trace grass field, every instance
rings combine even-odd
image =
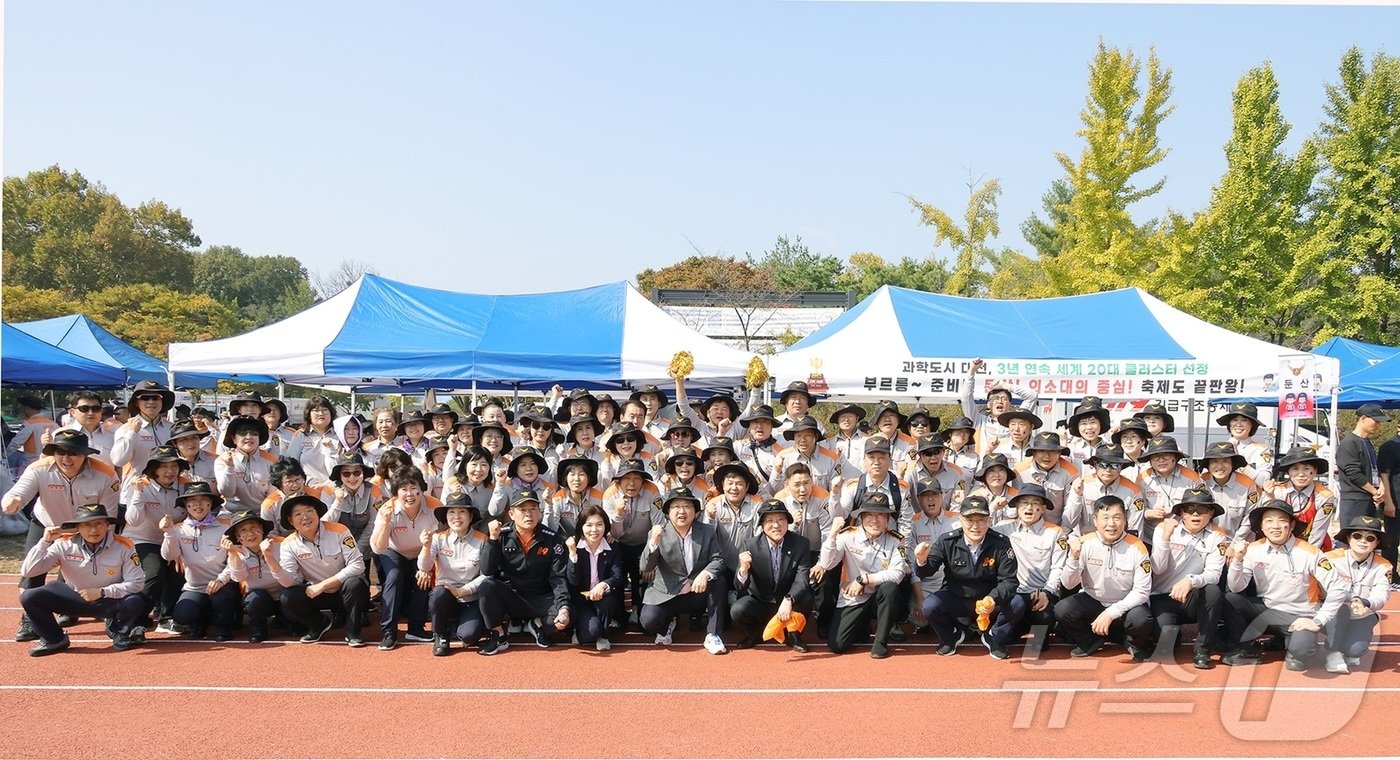
[[[25,536],[23,534],[12,536],[0,536],[0,573],[16,573],[23,559],[23,548]]]

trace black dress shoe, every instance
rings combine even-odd
[[[1193,664],[1195,668],[1205,670],[1211,669],[1215,666],[1208,652],[1197,652],[1193,658]]]
[[[876,642],[872,646],[870,654],[871,658],[880,659],[888,658],[891,654],[891,652],[885,644],[880,642]]]
[[[757,646],[758,642],[751,634],[746,634],[732,647],[735,649],[750,649]]]
[[[794,630],[787,632],[785,639],[785,643],[796,652],[801,653],[806,653],[809,651],[808,647],[801,637],[800,633]]]
[[[432,654],[439,657],[448,655],[450,651],[450,640],[444,636],[434,636],[433,641],[433,647]]]

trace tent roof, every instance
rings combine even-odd
[[[1094,394],[1119,397],[1187,397],[1194,393],[1220,396],[1255,386],[1262,374],[1276,370],[1280,357],[1301,353],[1227,330],[1175,309],[1138,288],[1058,298],[1027,300],[974,299],[884,286],[845,314],[778,355],[771,363],[779,383],[799,377],[822,378],[836,395],[865,396],[911,395],[929,398],[957,398],[969,358],[998,359],[992,373],[1028,384],[1046,398]]]
[[[1312,353],[1334,357],[1338,359],[1341,365],[1341,373],[1344,378],[1353,373],[1374,365],[1400,354],[1400,348],[1385,346],[1339,337],[1335,337],[1313,348]]]
[[[618,389],[623,382],[666,382],[666,366],[676,350],[690,350],[696,359],[693,378],[701,384],[738,382],[749,355],[715,342],[671,318],[624,281],[566,292],[518,295],[464,294],[416,286],[367,274],[339,294],[281,322],[226,340],[170,345],[171,365],[180,371],[221,372],[236,369],[273,375],[291,383],[403,389],[470,387],[475,380],[479,389],[546,389],[555,384]]]
[[[125,376],[120,370],[86,359],[45,342],[7,323],[3,323],[3,347],[0,351],[0,382],[7,386],[20,386],[50,388],[108,388],[119,387],[123,384]]]
[[[125,342],[84,315],[76,314],[62,317],[16,324],[17,328],[41,340],[98,363],[123,370],[126,376],[124,385],[132,385],[142,380],[154,380],[163,384],[167,381],[167,371],[165,363]],[[176,373],[175,382],[177,387],[210,388],[214,387],[218,377],[188,373]],[[246,378],[252,381],[270,382],[274,378]]]

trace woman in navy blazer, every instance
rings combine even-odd
[[[566,540],[569,557],[567,580],[571,593],[570,609],[574,616],[577,639],[581,645],[596,644],[597,651],[606,651],[612,648],[607,633],[609,623],[621,608],[621,597],[624,580],[624,573],[621,551],[608,543],[606,539],[611,527],[609,517],[601,506],[595,504],[586,506],[580,513],[574,535]]]

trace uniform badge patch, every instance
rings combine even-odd
[[[1141,569],[1146,573],[1151,573],[1151,566],[1150,559],[1144,559],[1140,564]]]
[[[1259,498],[1259,494],[1257,490],[1251,490],[1248,494],[1247,499],[1249,503],[1254,504],[1258,502]]]
[[[348,549],[355,549],[357,546],[355,539],[351,536],[347,535],[341,542],[344,547]]]
[[[1333,567],[1329,559],[1325,557],[1321,557],[1318,564],[1325,570],[1331,571]]]
[[[1334,513],[1335,507],[1334,505],[1329,503],[1323,506],[1322,511],[1325,514],[1330,515]]]
[[[1139,511],[1145,511],[1146,502],[1143,498],[1139,498],[1134,500],[1133,505],[1134,508]]]
[[[1226,555],[1228,551],[1228,544],[1222,541],[1217,547],[1219,552],[1222,556]]]
[[[141,563],[139,555],[133,553],[129,558],[133,565],[139,568]]]
[[[1057,541],[1057,545],[1062,549],[1069,549],[1069,543],[1066,536],[1062,535]]]

